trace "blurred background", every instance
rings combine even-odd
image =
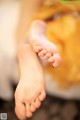
[[[4,80],[8,79],[7,75],[5,74],[6,65],[4,64],[5,62],[5,56],[7,53],[11,61],[12,55],[12,52],[14,55],[14,51],[13,47],[15,43],[15,33],[17,25],[19,21],[20,13],[21,4],[21,0],[0,0],[0,49],[1,47],[0,51],[2,55],[3,57],[2,61],[4,60],[3,66],[5,69],[3,69],[3,72],[1,67],[0,72],[3,76],[5,76],[2,80],[2,82],[0,79],[0,113],[7,113],[7,120],[18,120],[14,112],[15,102],[13,96],[12,96],[14,92],[16,87],[15,83],[17,82],[13,82],[11,83],[9,80],[9,84],[11,85],[7,86],[5,83],[5,87],[3,80],[6,79]],[[40,109],[35,112],[32,118],[28,119],[31,120],[80,120],[80,101],[76,100],[69,100],[61,99],[61,98],[49,95],[49,93],[48,92],[47,97],[40,108]],[[12,72],[16,71],[15,70],[15,69],[13,70],[12,66],[9,71]],[[7,89],[7,87],[9,88],[11,89]],[[15,84],[12,85],[12,83],[13,83]],[[10,62],[10,61],[8,62],[9,64]],[[11,92],[12,90],[13,92]],[[13,100],[10,100],[11,99]]]

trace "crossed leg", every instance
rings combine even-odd
[[[45,83],[43,69],[41,63],[40,63],[38,58],[36,54],[33,50],[31,46],[29,45],[25,45],[19,49],[18,55],[20,70],[21,75],[20,76],[20,80],[15,93],[15,102],[16,108],[15,106],[15,111],[19,119],[23,120],[27,117],[31,117],[34,111],[40,107],[41,103],[44,99],[46,95],[45,90]]]
[[[31,117],[33,113],[36,109],[40,107],[41,103],[44,99],[46,95],[45,90],[45,84],[43,68],[40,62],[36,53],[43,59],[45,59],[53,65],[53,67],[58,67],[61,63],[61,59],[59,55],[58,51],[55,45],[51,43],[46,39],[46,35],[45,30],[46,32],[46,27],[43,21],[37,21],[33,23],[30,31],[31,41],[31,45],[24,45],[20,48],[18,52],[18,56],[20,71],[20,80],[18,85],[16,89],[15,96],[15,111],[19,119],[23,120],[27,117]]]

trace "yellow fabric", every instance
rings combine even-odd
[[[76,85],[80,83],[80,19],[78,15],[77,14],[79,10],[79,6],[78,8],[77,5],[74,5],[70,7],[70,5],[66,5],[56,4],[58,5],[48,6],[42,6],[42,7],[35,16],[34,19],[40,19],[46,21],[47,24],[48,29],[47,32],[47,38],[52,42],[56,44],[59,50],[60,54],[62,58],[62,64],[60,68],[54,69],[49,64],[45,70],[48,73],[53,77],[53,80],[56,80],[58,84],[61,88],[67,88],[73,85]],[[57,13],[60,13],[59,17],[58,17],[54,20],[55,19],[51,19],[55,16],[53,15],[57,15]],[[47,22],[48,18],[50,18],[50,21],[48,21]]]

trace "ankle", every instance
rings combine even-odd
[[[22,59],[26,57],[24,56],[27,56],[28,52],[30,52],[32,48],[31,49],[31,45],[27,44],[25,45],[24,45],[19,48],[17,53],[18,59]]]

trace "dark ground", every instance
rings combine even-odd
[[[53,97],[47,95],[47,97],[45,101],[43,103],[39,110],[36,110],[38,111],[34,113],[33,117],[28,120],[80,120],[80,101],[68,101]],[[0,113],[7,113],[8,117],[8,120],[18,120],[15,115],[14,110],[14,101],[8,102],[7,102],[0,100]]]

